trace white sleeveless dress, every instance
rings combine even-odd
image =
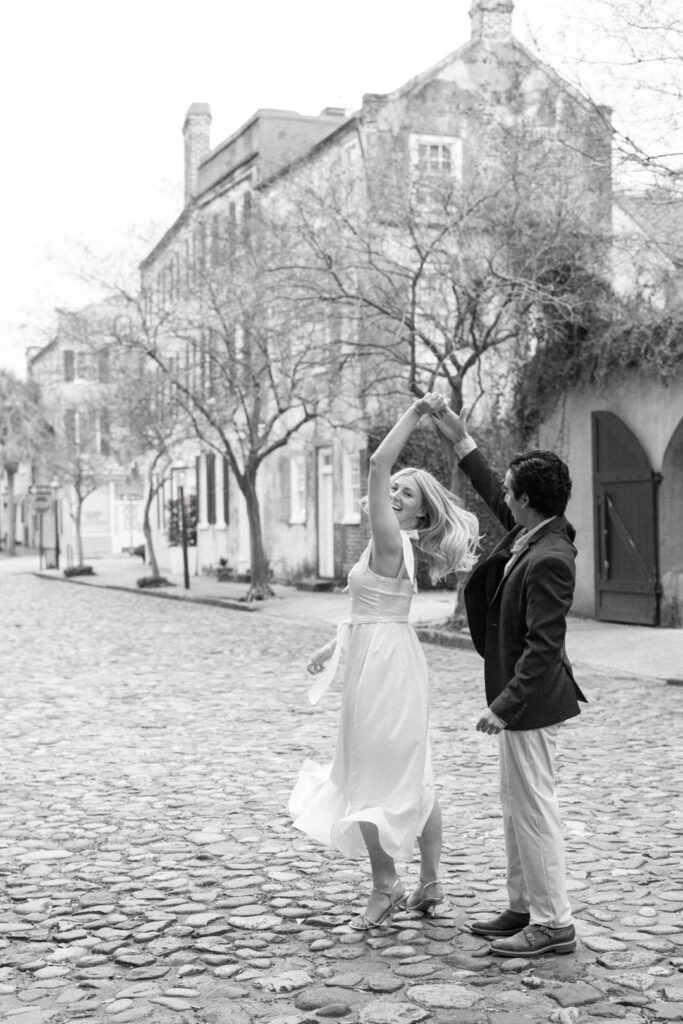
[[[333,764],[324,767],[306,760],[288,803],[295,827],[351,858],[368,856],[358,822],[371,822],[377,826],[381,846],[393,859],[404,862],[412,860],[416,837],[421,834],[435,801],[428,731],[428,672],[425,656],[408,616],[414,590],[412,555],[409,539],[404,533],[404,563],[397,578],[382,577],[369,568],[370,544],[348,575],[352,616],[340,626],[336,651],[324,683],[312,685],[311,700],[315,702],[332,679],[342,648],[347,649],[340,721]]]

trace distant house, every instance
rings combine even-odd
[[[28,377],[38,384],[47,415],[55,433],[55,448],[44,470],[57,485],[57,517],[60,548],[65,564],[75,561],[77,552],[74,517],[77,508],[76,487],[88,494],[82,504],[81,531],[84,558],[98,557],[132,550],[143,541],[141,530],[142,484],[136,468],[119,464],[112,445],[112,425],[108,393],[111,387],[112,344],[116,318],[124,314],[118,299],[94,304],[77,311],[57,310],[57,329],[51,342],[42,348],[28,352]],[[54,522],[51,516],[45,522],[45,546],[54,549]]]

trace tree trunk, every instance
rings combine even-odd
[[[75,514],[72,517],[74,522],[76,537],[77,559],[77,566],[84,566],[83,545],[81,530],[82,509],[83,501],[77,494],[77,502]]]
[[[251,583],[246,597],[246,601],[262,600],[275,596],[269,582],[270,574],[270,567],[263,546],[259,503],[256,488],[256,468],[247,468],[244,478],[243,494],[246,502],[250,533],[251,573]]]
[[[145,538],[146,550],[146,555],[151,571],[152,578],[159,578],[160,576],[157,560],[153,545],[152,532],[150,520],[150,511],[155,494],[154,488],[150,484],[143,514],[143,533]]]
[[[7,553],[8,557],[15,557],[16,553],[16,537],[15,532],[16,522],[15,499],[15,491],[14,486],[17,467],[13,465],[6,465],[7,483],[7,500],[8,510],[7,514],[8,518],[7,527]]]

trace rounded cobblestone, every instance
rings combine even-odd
[[[289,791],[303,758],[325,759],[333,748],[339,699],[337,687],[314,712],[306,702],[305,654],[330,636],[325,627],[41,579],[3,570],[0,562],[0,652],[3,668],[0,725],[5,800],[0,805],[0,1018],[34,1024],[53,1019],[117,1021],[297,1022],[314,1007],[340,1019],[380,1024],[448,1019],[564,1020],[579,1001],[583,1018],[605,1019],[610,1008],[630,1024],[668,1016],[683,999],[683,933],[680,864],[683,846],[682,750],[672,723],[679,716],[682,691],[647,681],[580,674],[591,703],[563,732],[560,753],[561,800],[566,832],[570,889],[580,942],[575,956],[505,964],[487,955],[487,943],[466,930],[467,918],[497,910],[507,902],[495,741],[472,728],[483,699],[482,662],[473,652],[427,646],[432,684],[432,751],[445,822],[443,877],[449,902],[435,919],[399,912],[391,924],[363,936],[347,929],[370,885],[367,867],[327,851],[292,829],[286,808]],[[417,863],[401,866],[408,885],[415,881]]]

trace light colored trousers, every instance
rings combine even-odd
[[[503,730],[500,736],[500,787],[507,858],[507,882],[510,910],[530,914],[530,923],[558,927],[572,923],[571,911],[566,889],[566,870],[564,844],[555,780],[555,755],[560,724],[540,729],[515,731]]]

